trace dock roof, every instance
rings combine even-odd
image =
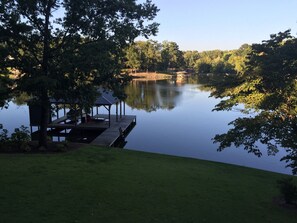
[[[113,91],[100,87],[102,88],[98,88],[97,93],[98,91],[98,96],[95,101],[94,104],[96,106],[107,106],[119,103],[120,101],[118,98],[113,95]],[[54,98],[50,99],[50,103],[55,104],[78,104],[78,100],[73,101],[69,101],[62,99],[52,99]]]
[[[120,102],[120,101],[117,97],[113,96],[113,92],[111,90],[103,89],[105,88],[100,88],[99,87],[98,92],[100,96],[96,99],[94,104],[98,106],[103,105],[112,105]]]

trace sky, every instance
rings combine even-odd
[[[290,29],[292,30],[291,34],[297,36],[297,0],[151,0],[160,10],[155,20],[156,22],[160,23],[158,35],[150,38],[159,42],[166,40],[176,42],[179,46],[181,50],[196,50],[200,51],[217,49],[226,50],[238,49],[242,44],[246,43],[250,44],[255,43],[259,43],[270,38],[270,34],[275,34]]]

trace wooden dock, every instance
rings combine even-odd
[[[126,115],[121,117],[118,121],[116,121],[115,116],[111,116],[111,126],[108,128],[90,143],[92,145],[106,146],[110,147],[114,145],[117,140],[124,134],[124,135],[128,134],[130,130],[136,123],[136,116],[128,115]]]
[[[92,121],[88,122],[77,122],[69,121],[69,119],[65,116],[64,116],[53,121],[49,124],[48,123],[48,128],[55,129],[77,129],[88,130],[105,129],[109,127],[109,115],[101,114],[100,115],[96,115],[92,116]],[[110,117],[111,121],[110,119],[111,126],[117,123],[122,121],[124,117],[128,117],[126,116],[121,116],[123,117],[118,116],[118,120],[117,121],[116,115],[111,115]],[[77,117],[77,120],[80,121],[80,117]]]
[[[92,121],[88,122],[80,123],[74,124],[76,123],[71,123],[64,117],[59,118],[48,125],[49,130],[49,134],[53,136],[67,137],[70,133],[66,132],[67,129],[76,130],[96,131],[103,132],[95,138],[94,138],[89,141],[91,145],[96,145],[108,147],[114,146],[116,142],[120,139],[122,139],[129,134],[129,133],[136,124],[136,116],[128,115],[122,115],[122,116],[99,114],[101,115],[95,115],[92,117]],[[34,132],[31,129],[31,137],[37,139],[38,139],[39,135],[39,130]]]

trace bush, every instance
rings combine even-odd
[[[15,128],[15,132],[13,133],[12,134],[10,140],[14,142],[19,143],[29,142],[31,138],[30,135],[30,131],[27,129],[29,128],[22,125],[20,128]]]
[[[9,137],[8,136],[8,130],[7,129],[3,129],[3,125],[1,123],[0,126],[0,143],[3,142],[8,141]]]
[[[278,185],[279,188],[282,195],[284,199],[287,204],[297,204],[297,187],[293,182],[293,178],[285,178],[277,181]]]
[[[14,132],[14,133],[11,134],[11,137],[8,137],[8,131],[7,129],[3,129],[3,125],[0,124],[0,151],[5,152],[29,151],[32,149],[31,148],[28,143],[31,139],[30,134],[30,132],[27,127],[23,126],[23,124],[20,128],[16,128]]]
[[[68,142],[66,141],[62,141],[64,142],[60,142],[56,144],[56,147],[55,151],[58,152],[66,152],[68,149]]]

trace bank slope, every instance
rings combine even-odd
[[[296,222],[297,211],[280,207],[274,200],[278,193],[275,181],[284,177],[284,175],[236,166],[193,159],[168,156],[117,149],[110,149],[88,146],[78,150],[66,153],[55,154],[13,155],[0,154],[0,201],[0,222],[130,222],[256,222]]]

